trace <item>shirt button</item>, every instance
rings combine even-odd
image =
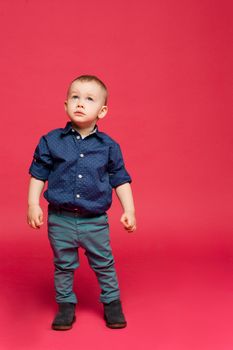
[[[76,136],[77,139],[81,139],[80,138],[79,134],[78,136]]]
[[[83,155],[81,152],[80,157],[84,157],[84,153]]]
[[[78,198],[80,198],[80,195],[78,194],[75,196]]]
[[[77,176],[80,178],[84,177],[80,174]]]

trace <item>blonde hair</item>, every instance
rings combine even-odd
[[[82,75],[77,77],[73,80],[71,82],[68,89],[67,96],[69,93],[70,87],[72,84],[72,83],[76,81],[87,82],[95,81],[103,90],[105,95],[105,99],[104,104],[107,105],[108,95],[108,91],[106,86],[97,76],[91,75]]]

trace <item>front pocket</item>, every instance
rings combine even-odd
[[[104,214],[106,222],[108,223],[108,214]]]

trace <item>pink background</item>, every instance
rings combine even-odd
[[[231,1],[195,0],[122,1],[110,2],[106,0],[81,2],[72,0],[10,1],[2,0],[0,6],[1,45],[0,66],[1,86],[1,207],[1,284],[2,324],[1,349],[72,349],[77,347],[81,349],[136,349],[183,350],[232,349],[233,279],[233,243],[232,234],[233,188],[232,184],[233,172],[232,94],[233,80],[232,14],[233,6]],[[99,289],[95,278],[82,254],[82,265],[77,272],[76,286],[80,302],[75,325],[71,332],[59,333],[50,330],[50,323],[56,310],[53,292],[53,277],[52,256],[47,239],[46,223],[39,231],[32,230],[26,225],[28,172],[34,150],[40,136],[55,128],[65,126],[67,119],[63,106],[67,86],[72,79],[81,74],[95,74],[105,82],[109,89],[109,114],[99,125],[99,129],[108,133],[121,144],[126,166],[133,179],[132,187],[136,205],[138,229],[134,234],[125,233],[119,221],[121,209],[116,197],[109,212],[113,247],[128,327],[123,330],[113,331],[106,328],[102,318],[102,305],[98,304]],[[41,204],[46,215],[47,202],[42,198]]]

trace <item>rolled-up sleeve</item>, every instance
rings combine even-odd
[[[47,143],[47,142],[44,136],[43,135],[40,139],[39,143],[36,148],[34,154],[33,159],[31,165],[29,169],[29,173],[34,177],[40,180],[45,181],[47,180],[51,169],[53,164],[52,160]]]
[[[115,188],[118,186],[128,182],[131,184],[132,180],[130,176],[125,167],[122,152],[120,148],[119,144],[115,143],[110,147],[110,152],[108,169],[109,175],[109,180],[112,187]]]

